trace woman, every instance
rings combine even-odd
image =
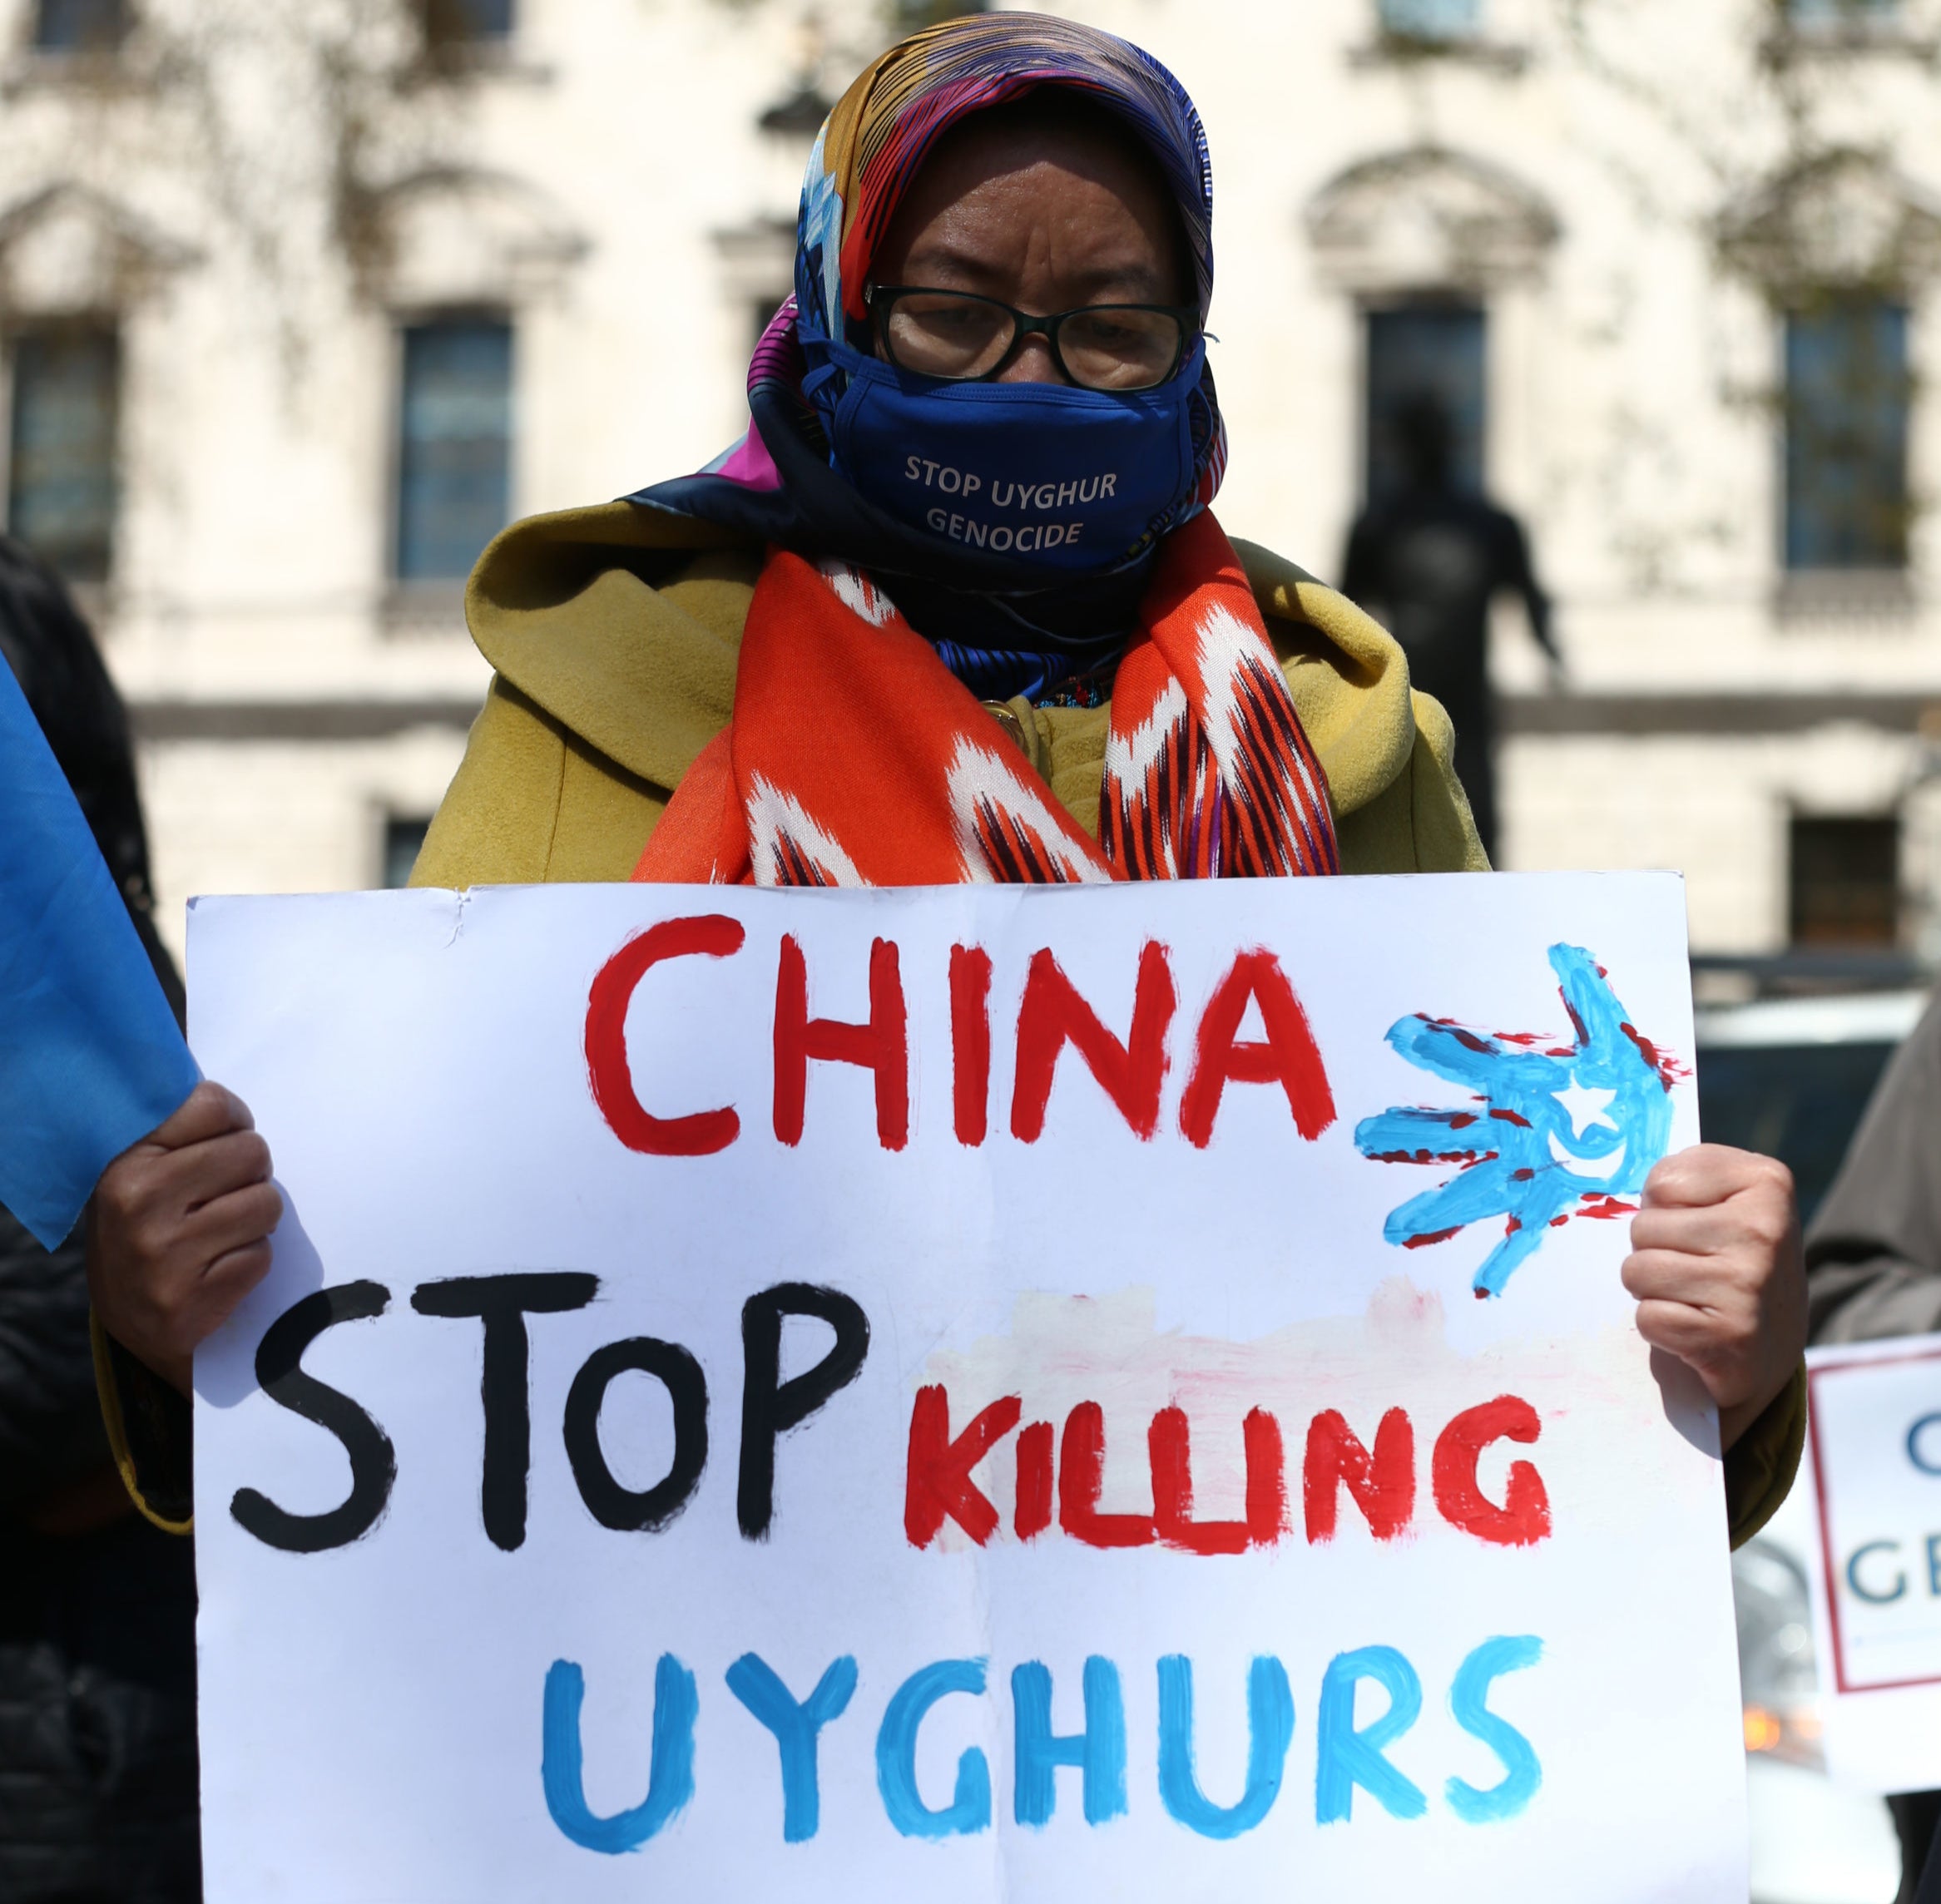
[[[707,471],[611,504],[516,524],[485,553],[468,591],[468,620],[497,678],[413,878],[431,885],[622,878],[873,884],[1485,869],[1438,706],[1411,693],[1399,648],[1348,601],[1265,551],[1230,545],[1208,511],[1226,455],[1203,327],[1212,289],[1211,171],[1197,114],[1172,77],[1136,48],[1072,22],[1009,12],[958,19],[893,47],[850,87],[817,140],[802,198],[795,296],[769,327],[750,367],[749,434]],[[1647,1193],[1627,1272],[1646,1338],[1692,1362],[1722,1409],[1736,1532],[1749,1533],[1785,1493],[1800,1445],[1800,1269],[1784,1171],[1715,1146],[1668,1160]],[[190,1350],[263,1271],[260,1211],[207,1192],[245,1196],[246,1111],[210,1090],[106,1178],[97,1205],[98,1310],[111,1337],[185,1388]],[[215,1147],[196,1183],[206,1200],[188,1218],[181,1157]]]
[[[77,1235],[46,1250],[9,1212],[0,1209],[0,1895],[13,1904],[55,1904],[82,1897],[183,1904],[201,1898],[197,1813],[194,1557],[189,1542],[169,1540],[136,1515],[114,1471],[95,1391],[83,1243]],[[56,572],[19,543],[0,535],[0,678],[10,669],[88,824],[170,1006],[181,1016],[181,982],[153,927],[148,848],[126,715],[90,631]]]

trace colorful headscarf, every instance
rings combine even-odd
[[[1212,289],[1211,166],[1204,130],[1191,99],[1170,72],[1142,50],[1102,31],[1063,19],[1028,13],[1001,12],[967,16],[924,31],[889,49],[851,86],[825,121],[807,165],[800,219],[796,284],[798,309],[822,334],[839,334],[841,319],[861,320],[869,266],[905,190],[941,134],[968,114],[1005,103],[1047,83],[1082,91],[1125,119],[1157,162],[1180,211],[1192,260],[1198,307],[1204,320]]]
[[[1062,683],[1104,681],[1133,624],[1155,553],[1149,545],[1101,575],[1052,581],[1027,561],[957,544],[944,547],[872,506],[830,464],[826,436],[802,383],[823,363],[826,344],[862,319],[869,265],[901,195],[939,136],[961,119],[1050,84],[1072,87],[1122,118],[1156,161],[1176,204],[1192,262],[1196,302],[1204,319],[1212,289],[1211,171],[1204,130],[1190,98],[1166,68],[1140,49],[1097,29],[1046,15],[1003,12],[963,17],[919,33],[889,50],[861,74],[830,113],[809,158],[799,215],[795,294],[768,327],[749,367],[750,431],[701,473],[637,491],[629,500],[720,522],[808,557],[837,556],[869,571],[965,682],[987,698],[1040,694]],[[1201,377],[1191,422],[1197,484],[1162,529],[1174,528],[1208,505],[1225,471],[1226,440],[1210,368]]]

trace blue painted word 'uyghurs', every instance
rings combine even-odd
[[[694,1797],[697,1676],[671,1653],[656,1666],[648,1789],[640,1803],[614,1814],[596,1815],[585,1800],[580,1718],[586,1681],[577,1664],[556,1660],[544,1682],[542,1779],[552,1821],[576,1844],[607,1855],[636,1850],[673,1822]],[[1411,1661],[1392,1646],[1370,1645],[1337,1654],[1324,1670],[1316,1709],[1314,1817],[1323,1826],[1349,1821],[1358,1788],[1390,1816],[1414,1820],[1429,1811],[1429,1794],[1387,1755],[1421,1714],[1424,1688]],[[1052,1674],[1042,1661],[1021,1662],[1009,1674],[1013,1720],[1012,1816],[1021,1827],[1042,1829],[1053,1819],[1059,1768],[1077,1771],[1083,1819],[1097,1827],[1128,1812],[1128,1739],[1118,1666],[1094,1655],[1082,1665],[1083,1729],[1067,1735],[1052,1731]],[[1206,1795],[1196,1768],[1193,1664],[1176,1654],[1158,1659],[1158,1799],[1176,1822],[1203,1837],[1229,1841],[1262,1825],[1280,1796],[1296,1720],[1289,1675],[1278,1658],[1255,1657],[1246,1675],[1248,1747],[1244,1787],[1231,1803]],[[948,1697],[986,1698],[988,1661],[978,1658],[935,1661],[909,1676],[888,1699],[874,1746],[878,1794],[889,1822],[901,1837],[936,1840],[987,1832],[993,1823],[993,1778],[987,1753],[974,1745],[960,1753],[948,1803],[928,1803],[917,1784],[918,1733],[933,1708]],[[774,1740],[780,1756],[783,1840],[792,1844],[815,1837],[821,1824],[819,1735],[847,1711],[860,1677],[853,1655],[834,1659],[805,1699],[799,1700],[766,1661],[750,1652],[727,1669],[726,1687]],[[1497,1679],[1537,1663],[1543,1648],[1535,1635],[1488,1638],[1458,1666],[1448,1698],[1457,1723],[1501,1762],[1503,1777],[1483,1788],[1453,1775],[1443,1783],[1443,1801],[1462,1822],[1484,1826],[1521,1815],[1542,1784],[1542,1765],[1528,1739],[1487,1703]],[[1387,1709],[1358,1727],[1355,1697],[1364,1679],[1386,1694]]]
[[[1571,1045],[1530,1032],[1487,1035],[1420,1014],[1400,1020],[1387,1033],[1389,1043],[1412,1064],[1473,1090],[1478,1108],[1395,1107],[1359,1123],[1354,1138],[1363,1154],[1384,1162],[1458,1164],[1458,1175],[1395,1208],[1384,1224],[1386,1241],[1409,1248],[1442,1241],[1468,1225],[1499,1215],[1507,1218],[1506,1234],[1480,1266],[1473,1283],[1478,1297],[1499,1294],[1514,1270],[1537,1249],[1547,1229],[1577,1214],[1613,1218],[1636,1208],[1618,1199],[1637,1193],[1667,1145],[1672,1108],[1671,1089],[1681,1070],[1639,1033],[1587,950],[1557,943],[1547,953],[1577,1036]]]

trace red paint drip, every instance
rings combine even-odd
[[[1629,1023],[1626,1022],[1620,1027],[1658,1076],[1664,1089],[1669,1091],[1678,1080],[1690,1075],[1689,1067],[1666,1053],[1663,1053]]]
[[[1604,1194],[1585,1199],[1577,1214],[1590,1218],[1607,1219],[1636,1214],[1638,1206]]]

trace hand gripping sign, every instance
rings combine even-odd
[[[212,1904],[775,1897],[955,1900],[1396,1896],[1433,1868],[1441,1898],[1709,1899],[1744,1894],[1743,1777],[1715,1422],[1676,1365],[1653,1368],[1617,1276],[1636,1192],[1656,1155],[1696,1136],[1681,888],[1668,876],[1541,876],[829,893],[631,887],[199,902],[191,917],[194,1045],[205,1069],[245,1094],[275,1145],[287,1205],[270,1278],[198,1358],[196,1437],[206,1880]]]

